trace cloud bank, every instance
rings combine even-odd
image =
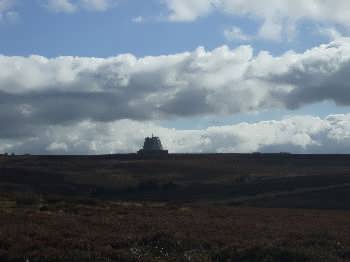
[[[143,120],[166,119],[173,117],[188,117],[204,115],[231,115],[237,113],[280,108],[295,109],[307,104],[328,100],[343,105],[350,105],[349,79],[350,59],[350,38],[343,38],[328,44],[313,48],[302,53],[288,52],[280,56],[273,56],[264,50],[255,56],[251,46],[242,46],[231,50],[226,45],[210,51],[200,47],[194,51],[163,56],[137,58],[130,53],[108,58],[61,57],[49,59],[41,56],[19,57],[0,56],[0,120],[7,118],[25,123],[42,124],[64,124],[71,121],[90,120],[107,122],[122,119]]]
[[[214,152],[279,152],[308,153],[350,153],[350,114],[345,115],[332,115],[323,119],[309,116],[298,116],[286,118],[280,121],[266,121],[251,124],[247,123],[225,126],[216,126],[201,130],[178,130],[165,128],[150,122],[141,122],[129,120],[122,120],[106,123],[84,121],[66,126],[49,125],[44,129],[37,128],[31,137],[22,137],[0,139],[0,150],[9,152],[24,153],[28,152],[42,154],[99,154],[135,152],[142,146],[143,138],[153,133],[160,136],[165,147],[174,153],[179,152],[197,153]]]
[[[288,52],[280,56],[274,56],[265,51],[255,54],[251,46],[241,46],[233,50],[224,45],[209,52],[200,47],[194,51],[169,55],[138,58],[130,53],[108,58],[65,57],[47,58],[40,56],[19,57],[0,56],[0,120],[2,124],[0,131],[0,150],[23,152],[84,152],[97,153],[117,151],[134,151],[144,136],[157,131],[166,135],[169,148],[175,152],[183,151],[214,152],[238,151],[275,150],[271,145],[297,145],[295,150],[318,152],[327,142],[329,151],[343,150],[342,143],[337,143],[338,139],[347,139],[347,123],[350,116],[337,116],[333,118],[300,120],[292,133],[288,133],[291,127],[286,127],[286,131],[269,140],[270,133],[278,132],[287,120],[280,122],[258,123],[254,125],[243,124],[238,126],[212,128],[200,131],[180,131],[164,129],[151,123],[150,121],[166,119],[214,115],[232,115],[237,113],[269,110],[277,108],[295,109],[308,104],[324,101],[332,101],[341,105],[350,105],[349,79],[350,61],[350,38],[340,38],[330,43],[319,46],[301,53]],[[303,121],[323,126],[315,133],[303,130],[313,127],[302,125]],[[117,142],[121,132],[134,139]],[[193,140],[189,147],[180,145],[183,139]],[[146,130],[133,135],[129,135],[136,130]],[[173,144],[169,142],[171,136],[176,137]],[[277,137],[287,137],[282,142]],[[334,133],[339,131],[338,137]],[[271,142],[264,144],[264,140]]]
[[[246,42],[252,39],[252,37],[244,33],[241,28],[240,28],[236,26],[233,26],[224,30],[224,34],[225,38],[229,41],[239,41]]]

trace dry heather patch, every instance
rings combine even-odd
[[[0,257],[2,261],[24,261],[24,257],[34,261],[211,261],[350,261],[350,212],[333,211],[270,209],[192,206],[170,205],[145,203],[105,202],[96,201],[91,203],[77,199],[64,199],[48,202],[45,198],[41,200],[47,208],[41,209],[34,205],[24,207],[16,206],[0,208]]]

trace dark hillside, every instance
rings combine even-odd
[[[141,201],[220,203],[235,205],[245,205],[280,207],[333,208],[350,209],[348,197],[339,197],[338,194],[346,196],[350,186],[350,155],[307,155],[273,154],[174,154],[162,159],[143,159],[134,154],[123,155],[89,156],[24,156],[2,157],[0,161],[0,188],[4,191],[27,191],[42,194],[49,194],[66,195],[107,199]]]

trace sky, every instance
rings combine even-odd
[[[144,137],[154,134],[160,137],[165,148],[174,153],[279,152],[304,153],[350,153],[350,3],[346,0],[156,0],[0,0],[0,153],[33,154],[103,154],[136,152],[142,145]]]

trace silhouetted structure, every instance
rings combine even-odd
[[[144,143],[143,148],[138,151],[138,155],[145,156],[157,157],[164,156],[168,155],[168,150],[164,150],[161,142],[159,138],[152,135],[152,137],[146,137]]]

